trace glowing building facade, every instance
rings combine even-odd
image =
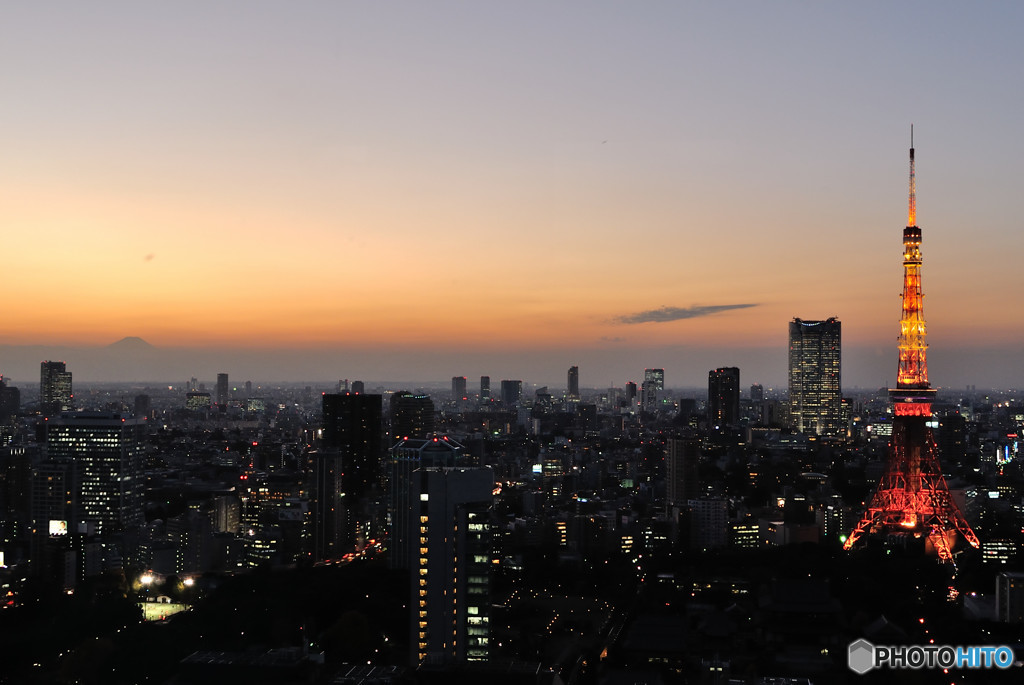
[[[144,524],[143,499],[144,490],[143,467],[142,420],[97,412],[79,412],[46,421],[46,453],[49,460],[74,464],[76,479],[73,489],[72,531],[84,523],[99,534],[119,533]]]
[[[841,323],[836,317],[823,320],[806,320],[795,318],[789,325],[789,360],[788,369],[790,425],[799,432],[818,435],[837,436],[843,433],[841,377]]]

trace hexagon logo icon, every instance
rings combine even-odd
[[[849,644],[848,650],[848,665],[850,669],[858,674],[863,675],[873,668],[874,664],[874,645],[863,639],[859,639]]]

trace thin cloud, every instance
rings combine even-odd
[[[667,306],[656,309],[620,316],[614,319],[615,323],[632,324],[655,322],[666,322],[707,316],[724,311],[748,308],[757,306],[757,304],[729,304],[725,305],[697,306],[685,308]]]

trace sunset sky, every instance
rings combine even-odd
[[[432,380],[485,374],[563,386],[568,365],[581,365],[581,385],[597,388],[642,378],[643,367],[665,367],[668,386],[702,385],[713,366],[739,365],[743,383],[784,384],[787,321],[838,316],[843,323],[844,385],[874,387],[894,383],[910,124],[914,123],[932,384],[1024,387],[1024,232],[1021,227],[1024,96],[1024,6],[1016,3],[598,2],[246,2],[8,3],[0,12],[0,213],[5,231],[0,372],[27,383],[38,379],[38,352],[106,345],[129,335],[195,358],[186,365],[152,372],[191,376],[223,371],[257,380],[354,378]],[[99,375],[67,353],[76,379]]]

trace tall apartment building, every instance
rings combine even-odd
[[[493,499],[494,475],[489,467],[468,468],[422,468],[416,471],[409,491],[415,516],[418,544],[412,566],[412,601],[417,615],[412,627],[417,662],[446,663],[487,660],[489,653],[492,559],[493,561],[491,511]]]
[[[689,500],[697,499],[701,493],[698,480],[699,442],[695,437],[670,438],[667,442],[665,450],[666,472],[666,499],[669,506],[684,507]]]
[[[836,436],[843,433],[841,379],[841,322],[834,317],[825,320],[803,320],[796,317],[789,325],[789,412],[791,425],[800,432],[819,435]]]
[[[724,367],[709,371],[708,402],[709,420],[713,426],[733,426],[738,425],[740,416],[739,410],[740,404],[740,370],[736,367]]]
[[[416,557],[418,520],[418,505],[409,494],[416,486],[414,475],[420,468],[435,468],[465,466],[465,449],[461,444],[445,435],[432,435],[426,438],[404,438],[390,449],[388,461],[388,489],[389,515],[391,522],[389,546],[390,554],[389,560],[392,568],[410,568]]]

